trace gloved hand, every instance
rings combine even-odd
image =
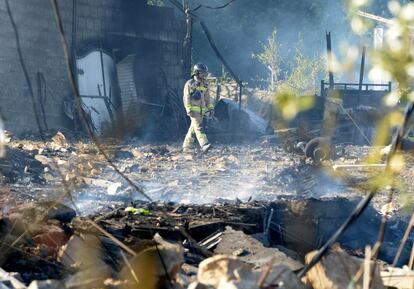
[[[214,109],[210,110],[206,112],[206,116],[208,116],[210,118],[214,118]]]

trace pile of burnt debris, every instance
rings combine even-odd
[[[370,283],[372,288],[413,288],[414,279],[412,246],[414,237],[410,231],[414,220],[393,202],[393,208],[380,196],[365,210],[356,223],[337,239],[337,243],[311,270],[305,270],[318,251],[350,216],[361,200],[355,188],[367,180],[365,172],[356,173],[360,162],[369,152],[369,147],[347,146],[336,161],[326,163],[325,166],[343,170],[351,168],[355,176],[339,182],[316,166],[310,165],[296,154],[286,152],[279,146],[265,140],[259,144],[216,147],[208,155],[184,154],[174,145],[146,145],[106,143],[105,149],[114,164],[134,182],[139,183],[156,202],[143,202],[133,196],[137,195],[108,164],[107,160],[89,142],[71,142],[59,131],[47,141],[11,140],[5,148],[6,157],[0,160],[3,186],[0,191],[0,289],[27,288],[208,288],[362,288]],[[375,244],[384,214],[387,218],[387,228],[381,240],[381,250],[370,253],[366,246]],[[411,183],[414,175],[411,169],[401,176]],[[261,201],[251,195],[265,196]],[[168,204],[161,200],[175,200]]]
[[[393,267],[382,261],[371,262],[363,247],[377,237],[375,228],[382,217],[371,207],[361,219],[358,226],[352,227],[318,263],[301,277],[300,272],[316,253],[318,249],[337,228],[356,204],[356,200],[332,199],[330,200],[282,201],[273,203],[255,202],[231,204],[189,205],[169,203],[149,203],[139,202],[113,209],[108,209],[88,218],[79,216],[70,207],[54,202],[22,204],[4,210],[0,218],[1,251],[0,288],[162,288],[351,288],[361,288],[367,281],[371,283],[371,288],[413,288],[414,272],[407,267]],[[408,223],[400,218],[391,222],[390,229],[385,236],[379,259],[386,260],[392,259]],[[407,264],[410,254],[406,249],[399,253],[399,264]]]

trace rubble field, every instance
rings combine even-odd
[[[188,204],[199,204],[224,201],[240,201],[245,202],[250,200],[271,201],[286,198],[294,199],[348,197],[363,196],[363,186],[369,176],[377,173],[383,168],[360,168],[351,166],[363,162],[371,148],[367,146],[344,146],[339,157],[321,166],[315,166],[301,155],[284,151],[278,144],[254,143],[223,145],[217,144],[208,154],[182,154],[180,144],[150,144],[132,140],[122,144],[106,144],[105,148],[117,168],[143,189],[152,200]],[[81,142],[69,143],[63,135],[57,134],[54,139],[46,144],[37,141],[17,140],[10,143],[7,153],[9,157],[3,160],[1,166],[10,201],[51,200],[62,194],[62,176],[70,185],[71,197],[75,200],[79,211],[86,215],[94,213],[108,206],[125,204],[125,202],[146,199],[130,187],[126,181],[109,165],[93,144]],[[411,159],[407,160],[407,168],[400,177],[407,185],[404,189],[411,193],[414,180],[414,170]],[[379,194],[373,202],[378,209],[387,202],[385,192]],[[352,165],[340,170],[341,174],[333,170],[336,165]]]
[[[374,243],[381,217],[372,206],[365,212],[358,224],[347,232],[327,257],[301,281],[295,274],[303,268],[305,262],[333,233],[347,217],[357,204],[357,200],[335,198],[323,201],[314,199],[293,201],[264,202],[254,201],[248,203],[228,204],[189,205],[160,202],[156,203],[135,202],[126,207],[108,208],[88,218],[76,216],[76,212],[65,205],[41,202],[18,205],[2,215],[0,225],[2,250],[1,265],[5,272],[18,272],[13,275],[2,273],[2,281],[10,285],[15,278],[24,284],[31,284],[29,288],[219,288],[221,282],[235,284],[236,288],[265,288],[257,285],[266,272],[271,273],[262,282],[266,284],[286,284],[282,288],[308,288],[305,284],[319,288],[313,285],[321,281],[321,271],[329,282],[339,282],[327,264],[340,260],[351,278],[356,273],[363,261],[364,252],[360,249],[368,242]],[[399,237],[404,233],[407,223],[400,219],[392,219],[380,255],[381,259],[392,260],[398,246]],[[373,281],[382,286],[380,274],[392,272],[393,268],[380,261]],[[410,254],[405,249],[400,262],[405,264]],[[135,287],[135,277],[145,283],[147,287]],[[169,277],[174,287],[167,287]],[[156,276],[152,279],[145,276],[150,273]],[[9,288],[24,288],[12,284]]]
[[[11,140],[7,146],[6,157],[1,161],[2,179],[0,222],[1,241],[0,246],[0,285],[4,284],[5,288],[30,288],[276,288],[346,288],[339,285],[343,281],[330,264],[339,262],[350,277],[356,275],[363,263],[365,244],[375,244],[382,217],[387,214],[389,221],[373,279],[378,288],[396,281],[389,276],[402,269],[390,267],[409,222],[411,201],[402,202],[398,193],[389,204],[387,192],[380,192],[358,221],[338,241],[337,246],[301,279],[295,276],[310,259],[313,253],[324,244],[349,216],[363,195],[364,185],[370,176],[382,168],[342,167],[339,172],[332,168],[336,165],[354,165],[362,163],[369,153],[370,147],[344,146],[342,152],[336,159],[317,166],[299,154],[285,152],[277,143],[260,142],[235,145],[217,145],[206,154],[182,154],[179,144],[146,144],[132,139],[122,144],[112,143],[105,144],[105,149],[119,170],[142,188],[153,201],[149,202],[131,187],[106,161],[90,143],[80,141],[70,142],[62,133],[58,133],[45,144],[39,141]],[[412,161],[407,159],[407,170],[399,177],[407,183],[408,196],[412,195],[413,174]],[[397,265],[407,264],[411,251],[406,245]],[[144,287],[136,287],[137,278],[141,281]],[[336,287],[322,287],[333,283]],[[413,241],[411,233],[408,243]]]

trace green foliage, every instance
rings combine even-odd
[[[324,78],[327,73],[325,61],[322,57],[317,57],[311,58],[306,56],[303,51],[303,42],[301,39],[295,47],[294,60],[289,62],[283,62],[280,53],[280,46],[276,38],[277,32],[275,28],[268,39],[266,44],[262,44],[263,51],[258,54],[253,54],[253,58],[257,59],[261,63],[266,66],[269,72],[269,89],[276,92],[274,104],[284,119],[292,119],[300,112],[311,108],[313,104],[313,96],[318,92],[320,80]],[[282,63],[288,68],[284,72],[284,79],[279,79]]]
[[[414,100],[414,95],[412,91],[414,80],[414,54],[412,49],[412,45],[414,21],[414,3],[409,1],[398,1],[392,0],[387,3],[388,11],[382,11],[381,14],[391,16],[392,20],[392,24],[386,29],[383,46],[379,49],[368,54],[373,57],[369,60],[373,65],[370,74],[375,74],[379,73],[395,83],[396,90],[385,96],[383,100],[384,105],[388,107],[388,113],[384,114],[382,121],[377,124],[377,132],[373,143],[374,147],[371,153],[366,160],[367,163],[381,163],[383,157],[375,147],[383,146],[389,143],[391,133],[394,128],[399,127],[403,124],[404,118],[401,112],[401,104]],[[410,206],[412,211],[412,198],[409,193],[409,187],[398,175],[405,170],[407,166],[405,156],[402,152],[397,151],[388,156],[388,163],[387,170],[381,174],[373,174],[367,183],[370,191],[379,192],[383,191],[398,192],[398,196],[401,206]],[[355,32],[362,35],[367,32],[372,25],[361,21],[356,12],[360,10],[368,11],[378,9],[377,5],[370,6],[362,1],[349,1],[350,21]]]
[[[283,48],[280,52],[282,59],[291,55],[286,55],[288,47],[297,41],[293,36],[301,32],[306,44],[304,53],[309,54],[317,51],[321,53],[325,51],[324,32],[334,27],[336,35],[347,38],[347,33],[350,29],[346,29],[345,9],[342,1],[314,0],[310,1],[272,0],[237,0],[226,8],[218,10],[203,9],[197,10],[196,14],[204,21],[209,28],[218,47],[232,68],[242,80],[257,85],[261,85],[261,79],[268,79],[269,69],[256,60],[251,58],[252,53],[260,53],[263,49],[262,45],[267,42],[268,37],[276,26],[278,30],[277,34],[278,42]],[[221,71],[221,63],[211,50],[204,34],[196,23],[193,28],[193,59],[199,59],[206,63],[213,74],[219,75]],[[223,0],[210,0],[205,2],[212,6],[223,5]],[[196,7],[196,2],[190,1],[190,7]]]
[[[262,47],[263,51],[258,54],[252,54],[253,58],[258,60],[261,63],[268,69],[269,73],[269,83],[270,81],[269,89],[273,91],[276,89],[276,85],[281,72],[280,69],[281,62],[280,49],[280,44],[277,43],[276,34],[277,36],[277,31],[275,28],[267,40],[267,43],[263,44],[262,42]]]
[[[392,112],[384,118],[384,122],[379,125],[380,128],[388,127],[388,129],[381,129],[377,131],[381,132],[376,136],[376,145],[384,145],[387,139],[387,135],[392,128],[401,125],[403,120],[400,110],[398,106],[409,101],[414,101],[414,95],[412,91],[412,87],[414,82],[414,54],[412,50],[412,33],[414,25],[414,3],[410,2],[406,4],[402,4],[397,1],[389,1],[389,14],[393,15],[393,24],[388,28],[384,38],[384,44],[382,48],[371,53],[373,66],[371,73],[381,73],[385,75],[396,84],[397,90],[391,93],[384,98],[384,103]],[[353,4],[351,10],[366,8]],[[354,15],[354,20],[358,17]]]
[[[295,54],[294,61],[288,63],[288,71],[285,72],[285,78],[278,83],[278,91],[291,91],[291,93],[298,95],[314,95],[319,92],[320,84],[320,80],[326,78],[327,74],[326,60],[322,56],[308,57],[303,53],[303,43],[301,39],[295,48]]]
[[[147,5],[154,6],[163,6],[165,5],[164,0],[147,0]]]

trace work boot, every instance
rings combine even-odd
[[[393,145],[389,145],[385,147],[380,150],[380,155],[383,156],[388,156],[391,150],[392,146]]]
[[[194,151],[192,149],[187,147],[183,147],[182,150],[183,153],[191,153]]]
[[[201,149],[201,150],[204,154],[205,153],[209,151],[212,147],[213,146],[209,143],[205,144]]]

